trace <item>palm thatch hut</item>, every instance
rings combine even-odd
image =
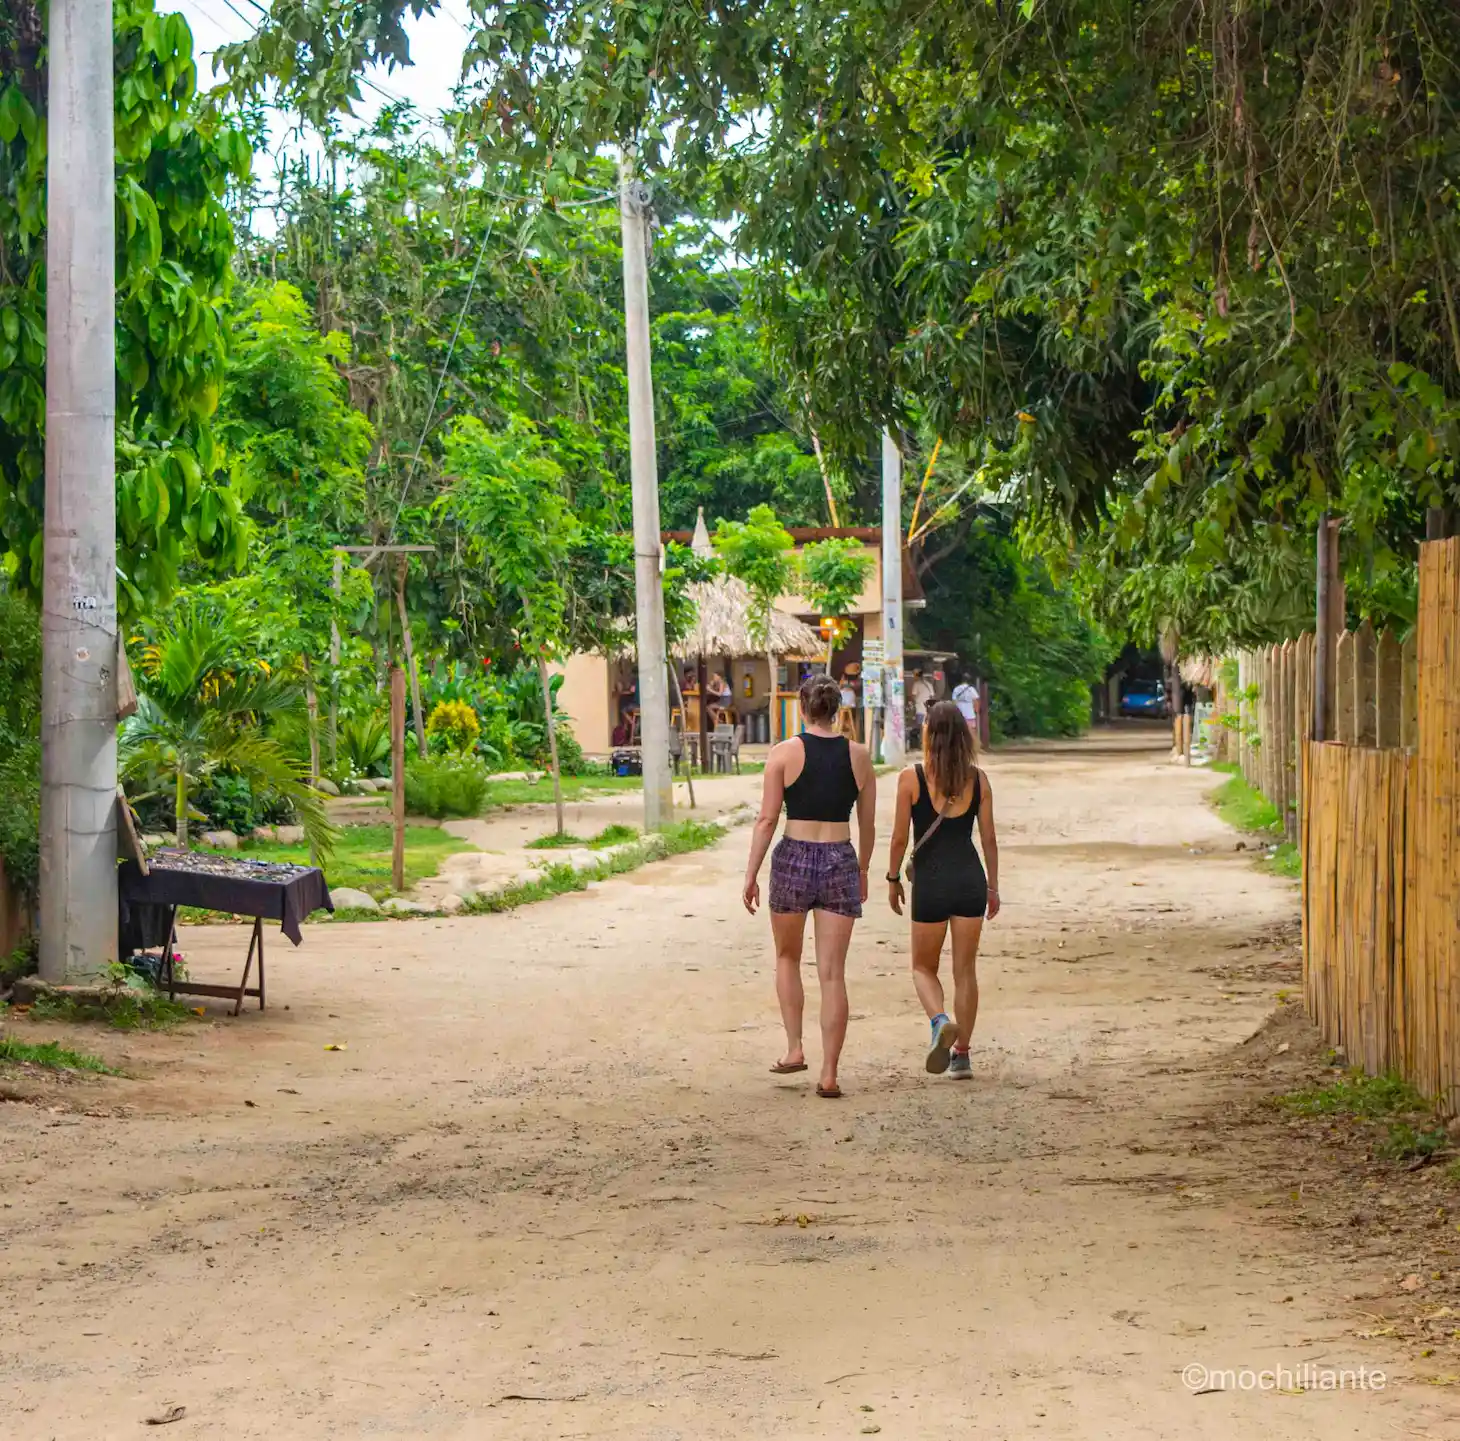
[[[742,580],[722,573],[708,581],[692,583],[687,590],[696,608],[696,620],[690,631],[670,648],[678,660],[695,662],[700,700],[706,698],[709,658],[766,658],[769,674],[770,714],[775,715],[775,681],[778,658],[786,656],[817,656],[823,645],[818,632],[795,616],[779,610],[771,611],[770,632],[763,645],[752,633],[750,618],[753,607],[750,592]],[[698,515],[692,546],[699,555],[713,554],[702,511]],[[698,725],[701,737],[701,756],[708,754],[709,705],[699,704]],[[778,739],[772,730],[771,741]]]

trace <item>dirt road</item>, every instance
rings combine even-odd
[[[269,1011],[158,1036],[84,1035],[133,1077],[75,1084],[47,1106],[0,1105],[5,1160],[0,1432],[19,1441],[95,1441],[151,1434],[144,1419],[186,1406],[166,1437],[251,1438],[909,1438],[1389,1438],[1457,1435],[1453,1394],[1413,1384],[1393,1343],[1359,1339],[1351,1275],[1306,1252],[1238,1192],[1244,1161],[1204,1129],[1237,1083],[1222,1065],[1271,1013],[1291,960],[1292,886],[1258,872],[1200,799],[1212,778],[1168,767],[1162,756],[1089,746],[995,757],[1006,914],[988,928],[973,1084],[934,1080],[920,1071],[925,1027],[907,980],[902,928],[875,896],[849,965],[853,1014],[839,1104],[766,1074],[780,1047],[763,919],[749,920],[737,904],[746,834],[589,891],[500,917],[312,928],[300,953],[274,947]],[[238,932],[210,929],[183,940],[195,972],[231,967]],[[1384,1389],[1324,1391],[1304,1368],[1382,1367]],[[1293,1374],[1251,1391],[1219,1373],[1283,1367]]]

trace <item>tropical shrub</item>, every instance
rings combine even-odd
[[[272,792],[292,807],[315,849],[326,856],[335,837],[320,796],[308,784],[308,770],[265,731],[270,720],[296,717],[303,706],[303,693],[295,677],[271,672],[250,657],[253,639],[243,618],[216,603],[204,599],[185,602],[170,612],[153,641],[140,649],[137,660],[138,711],[124,726],[119,751],[120,773],[139,791],[138,800],[160,791],[171,794],[177,843],[186,846],[194,798],[223,774],[244,778],[255,793]]]
[[[479,814],[486,796],[489,774],[485,765],[473,756],[451,754],[411,760],[407,763],[405,779],[405,799],[408,812],[437,819],[452,817],[472,817]]]
[[[369,714],[342,717],[338,724],[337,735],[338,754],[342,767],[347,767],[350,775],[367,776],[384,773],[389,770],[390,750],[389,716],[381,711]]]
[[[29,600],[0,589],[0,855],[8,878],[26,897],[33,897],[38,879],[39,856],[40,758],[39,732],[41,639],[38,614]]]
[[[428,717],[426,728],[428,736],[435,749],[454,754],[465,754],[473,750],[482,729],[474,707],[464,700],[439,701]]]

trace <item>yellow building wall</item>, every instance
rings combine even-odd
[[[565,677],[557,698],[559,708],[569,719],[574,735],[585,751],[591,754],[605,754],[611,750],[612,729],[609,661],[599,654],[576,653],[551,669]]]

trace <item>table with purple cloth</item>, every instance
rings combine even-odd
[[[163,850],[148,858],[146,870],[129,859],[119,867],[120,925],[124,956],[147,951],[153,944],[162,947],[159,981],[174,998],[178,993],[234,999],[234,1015],[240,1012],[245,997],[256,997],[262,1010],[265,1000],[263,921],[280,921],[281,930],[297,947],[302,941],[302,922],[317,909],[334,910],[324,873],[317,867],[198,852]],[[174,966],[177,912],[181,905],[251,917],[254,923],[242,979],[237,986],[209,985],[177,977]],[[258,986],[248,987],[255,953],[258,959]]]

